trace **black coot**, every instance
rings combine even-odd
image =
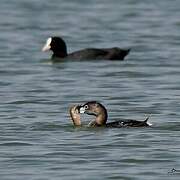
[[[67,48],[66,44],[62,38],[58,37],[52,37],[48,38],[46,43],[42,49],[42,51],[46,51],[50,50],[53,52],[52,59],[59,59],[59,60],[63,59],[67,59],[86,60],[92,59],[115,60],[124,60],[125,56],[129,53],[130,49],[121,49],[117,47],[109,48],[101,48],[103,49],[95,48],[90,48],[84,49],[68,54],[67,52]]]

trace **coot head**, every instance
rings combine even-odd
[[[55,36],[53,37],[49,37],[46,42],[43,48],[42,47],[42,51],[46,51],[51,50],[53,53],[53,57],[59,57],[63,58],[67,56],[67,48],[65,43],[63,39],[59,37],[55,37]]]

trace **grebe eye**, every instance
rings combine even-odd
[[[85,105],[84,108],[87,109],[88,109],[88,105]]]

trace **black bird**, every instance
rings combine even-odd
[[[109,48],[88,48],[73,52],[68,54],[67,51],[67,47],[65,42],[62,38],[58,37],[51,37],[47,39],[46,43],[42,49],[42,51],[46,51],[50,50],[53,52],[52,59],[60,59],[58,60],[66,59],[85,60],[89,60],[89,59],[93,60],[94,59],[113,60],[124,60],[125,56],[129,53],[130,49],[121,49],[117,47]]]

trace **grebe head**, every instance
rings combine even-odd
[[[102,125],[106,124],[107,118],[108,116],[106,108],[100,103],[96,101],[92,101],[85,103],[86,104],[80,106],[79,109],[79,113],[82,113],[80,114],[84,113],[90,115],[92,115],[96,117],[95,120],[97,124]]]

